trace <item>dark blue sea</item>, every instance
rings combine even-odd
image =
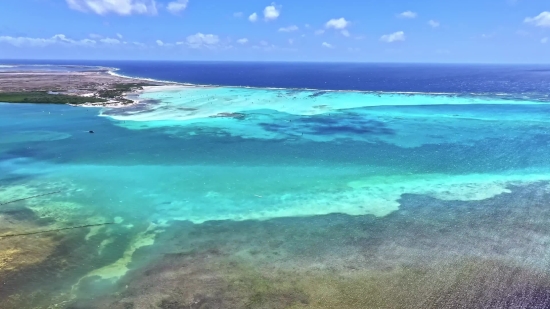
[[[438,92],[464,94],[471,93],[493,93],[547,95],[550,90],[550,65],[494,65],[472,64],[388,64],[366,63],[299,63],[277,62],[200,62],[148,61],[52,61],[7,60],[0,62],[6,64],[35,64],[105,66],[119,69],[118,73],[129,76],[203,85],[239,86],[308,89],[401,92]]]

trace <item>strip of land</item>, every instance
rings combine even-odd
[[[141,89],[145,86],[156,86],[167,85],[164,83],[123,77],[110,74],[107,68],[75,72],[24,71],[0,72],[0,102],[11,103],[32,103],[65,104],[91,106],[106,106],[113,107],[130,105],[136,102],[127,97],[128,94]]]

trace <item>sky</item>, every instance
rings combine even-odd
[[[394,62],[479,63],[550,63],[550,0],[390,0],[279,0],[275,2],[258,0],[0,0],[0,59],[196,60],[201,61],[307,61]]]

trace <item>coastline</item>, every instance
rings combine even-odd
[[[11,103],[64,104],[83,107],[101,107],[114,108],[127,107],[139,104],[143,101],[138,98],[143,92],[174,91],[181,89],[226,87],[240,89],[276,90],[299,91],[309,91],[323,93],[360,93],[380,96],[384,95],[399,96],[432,96],[482,99],[480,100],[495,98],[517,101],[524,101],[529,104],[547,103],[546,99],[520,97],[516,95],[504,93],[460,93],[438,92],[420,92],[348,90],[313,89],[242,86],[228,85],[205,85],[185,83],[148,78],[127,76],[117,73],[118,68],[101,66],[95,67],[73,65],[66,68],[78,68],[82,70],[68,71],[53,71],[41,70],[39,65],[36,70],[14,70],[0,71],[0,102]],[[20,100],[6,100],[6,94],[16,93]],[[24,100],[29,93],[34,96],[29,100]],[[17,68],[17,65],[5,67]]]
[[[64,71],[22,70],[6,71],[0,72],[0,101],[7,103],[47,103],[86,107],[108,107],[112,108],[129,106],[140,103],[132,95],[138,95],[144,87],[157,87],[183,85],[177,83],[119,76],[112,72],[113,68],[98,68],[79,71]]]
[[[123,93],[123,98],[132,102],[118,100],[114,100],[107,102],[101,103],[93,103],[93,102],[81,104],[68,104],[72,106],[83,107],[102,107],[115,108],[130,107],[142,103],[148,100],[143,100],[139,99],[140,95],[146,92],[174,91],[179,91],[177,90],[196,88],[195,86],[191,86],[183,85],[175,83],[166,83],[168,84],[154,85],[148,85],[133,89],[131,91]]]

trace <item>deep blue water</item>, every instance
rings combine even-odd
[[[130,76],[156,79],[195,84],[237,86],[288,88],[304,88],[334,90],[351,90],[401,92],[443,92],[463,94],[474,93],[486,93],[527,94],[546,97],[550,90],[550,65],[491,65],[469,64],[385,64],[363,63],[296,63],[274,62],[191,62],[159,61],[72,61],[0,60],[0,64],[41,64],[105,66],[119,68],[118,73]]]

